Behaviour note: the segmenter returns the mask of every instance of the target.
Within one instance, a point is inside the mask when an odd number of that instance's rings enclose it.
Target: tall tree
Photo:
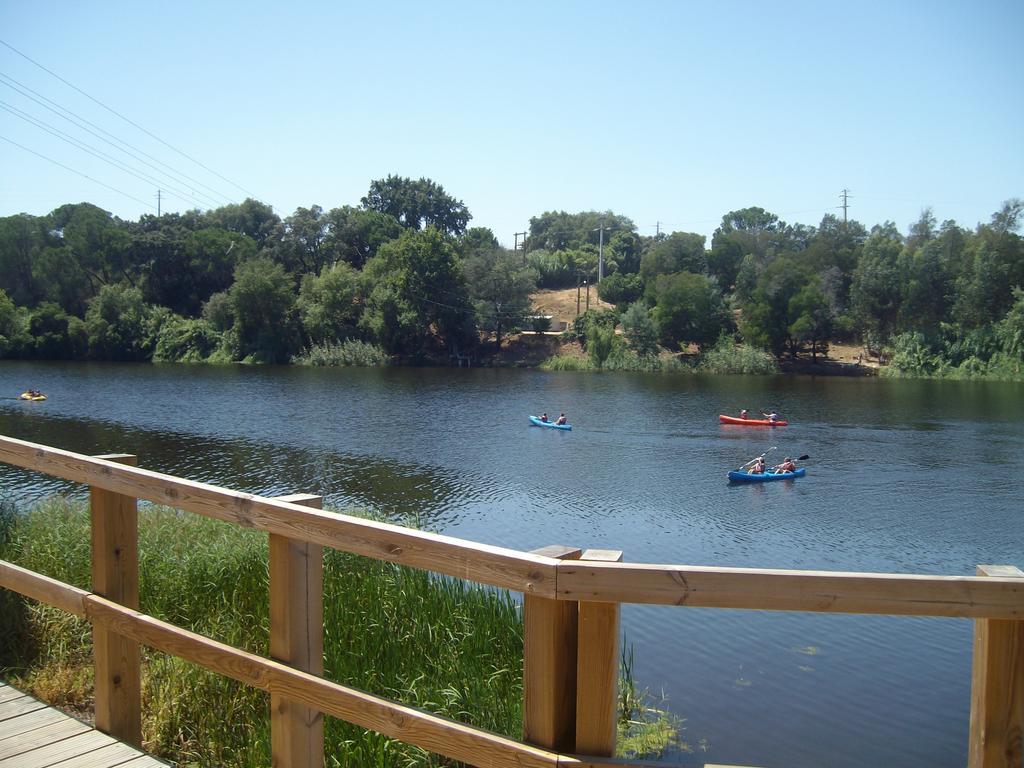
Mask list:
[[[731,327],[727,310],[715,280],[707,276],[688,272],[656,276],[654,296],[656,302],[652,314],[663,345],[673,348],[692,343],[701,347],[716,340],[722,331]]]
[[[496,344],[500,350],[503,333],[510,329],[520,327],[530,310],[530,293],[536,288],[537,276],[535,271],[523,265],[521,256],[511,251],[495,247],[478,249],[465,259],[464,268],[469,295],[476,311],[478,325],[481,329],[495,332]]]
[[[452,344],[464,342],[472,328],[473,311],[468,295],[461,263],[452,244],[441,232],[431,227],[423,231],[406,230],[401,237],[382,246],[362,271],[369,288],[362,323],[390,352],[405,354],[420,352],[430,341],[432,332],[444,343]]]
[[[441,185],[427,178],[415,180],[390,174],[386,179],[372,181],[367,195],[360,200],[364,208],[393,216],[403,227],[416,230],[432,227],[447,235],[458,236],[464,232],[471,216],[465,204],[447,194]]]
[[[403,228],[393,216],[373,210],[362,209],[349,206],[333,209],[326,215],[328,227],[324,245],[330,262],[341,260],[358,269],[362,269],[366,262],[374,256],[381,245],[400,236]]]

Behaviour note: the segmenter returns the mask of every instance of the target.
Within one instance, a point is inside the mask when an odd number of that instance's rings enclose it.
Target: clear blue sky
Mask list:
[[[0,0],[0,40],[210,169],[201,167],[109,112],[14,51],[0,44],[0,213],[41,215],[66,202],[90,201],[128,220],[155,209],[157,187],[165,189],[164,211],[203,207],[256,196],[287,217],[297,206],[358,204],[371,180],[391,174],[431,177],[470,208],[473,225],[490,227],[506,245],[544,210],[610,210],[632,217],[643,235],[660,228],[710,234],[727,211],[758,204],[788,221],[816,225],[825,212],[838,213],[842,188],[850,189],[850,215],[868,226],[891,219],[903,230],[929,205],[937,216],[972,228],[1012,197],[1024,197],[1024,2],[751,2],[287,3]],[[178,182],[133,160],[28,98],[26,93],[56,109],[57,104],[175,170]],[[160,181],[138,179],[65,142],[17,115],[24,114],[124,161]],[[113,191],[8,142],[12,141],[120,191]]]

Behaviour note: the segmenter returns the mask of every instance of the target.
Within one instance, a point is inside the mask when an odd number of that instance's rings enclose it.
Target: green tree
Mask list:
[[[42,302],[29,313],[29,330],[32,337],[34,356],[41,359],[59,360],[66,359],[80,359],[86,356],[88,349],[88,334],[84,324],[80,319],[69,315],[57,304],[50,302]]]
[[[360,279],[357,271],[346,262],[338,262],[333,266],[325,267],[318,276],[306,275],[303,279],[297,305],[303,329],[311,342],[317,344],[342,341],[352,337],[356,332],[361,309]]]
[[[332,260],[326,247],[330,220],[325,216],[321,207],[316,204],[308,208],[299,207],[291,216],[284,219],[276,231],[275,243],[270,251],[273,256],[287,271],[296,275],[310,274],[318,274],[323,267]]]
[[[240,204],[232,204],[208,211],[206,215],[206,227],[226,230],[250,238],[260,249],[273,240],[281,222],[280,217],[274,213],[271,206],[248,197]]]
[[[598,285],[598,295],[602,300],[621,307],[631,304],[641,298],[643,294],[643,280],[638,274],[615,273],[607,276]]]
[[[705,239],[703,235],[680,232],[673,232],[672,234],[655,242],[643,255],[640,262],[640,273],[645,285],[645,292],[649,302],[653,304],[653,296],[655,292],[655,281],[658,276],[684,272],[699,274],[706,273],[708,264],[705,249]]]
[[[638,301],[629,305],[626,311],[622,314],[621,321],[623,332],[630,345],[637,355],[642,357],[656,355],[658,351],[658,332],[649,310],[645,303]]]
[[[460,261],[451,242],[439,231],[431,227],[424,231],[406,230],[401,237],[382,246],[363,270],[364,279],[371,288],[368,292],[362,323],[389,352],[404,354],[421,354],[433,337],[445,344],[461,344],[467,342],[473,327],[472,320],[473,314]]]
[[[491,247],[482,244],[464,261],[464,271],[469,296],[473,303],[479,328],[496,334],[496,346],[500,349],[503,333],[520,327],[531,308],[530,293],[536,289],[537,275],[535,271],[523,265],[522,256],[513,252],[496,246],[496,239]]]
[[[28,333],[27,315],[23,309],[18,307],[4,291],[0,288],[0,358],[17,357],[22,355],[26,347],[31,344],[31,339]]]
[[[853,274],[851,286],[851,304],[857,324],[869,346],[878,346],[885,343],[894,332],[901,303],[898,260],[903,247],[902,239],[893,226],[875,227],[864,246],[861,258]]]
[[[297,337],[294,313],[295,295],[292,281],[281,265],[265,257],[258,257],[238,265],[235,270],[235,279],[227,294],[233,320],[232,330],[237,347],[236,354],[240,359],[251,359],[258,362],[279,363],[287,362],[294,350]]]
[[[33,264],[41,250],[49,245],[46,219],[25,214],[0,218],[0,290],[4,291],[16,304],[23,306],[33,305],[43,294],[43,288],[38,282],[40,276],[33,271]]]
[[[89,355],[95,359],[123,361],[144,361],[151,357],[163,312],[145,303],[140,290],[134,287],[114,284],[102,286],[98,294],[90,301],[85,317],[85,326],[88,336]]]
[[[607,257],[614,254],[610,253],[611,245],[617,233],[633,233],[637,226],[627,217],[609,212],[588,211],[572,214],[562,211],[550,211],[530,219],[529,233],[525,245],[527,251],[542,249],[553,251],[578,249],[585,246],[598,246],[603,231]]]
[[[827,341],[832,335],[834,316],[831,301],[820,288],[820,280],[813,278],[810,282],[799,290],[789,301],[788,316],[792,319],[788,328],[790,337],[800,344],[810,342],[812,350],[812,360],[816,360],[817,352],[827,350]]]
[[[331,261],[343,260],[357,269],[362,269],[366,262],[374,256],[381,245],[400,236],[403,228],[393,216],[377,211],[345,206],[331,210],[327,215],[328,229],[324,245]]]
[[[415,180],[390,174],[386,179],[372,181],[367,195],[360,200],[364,208],[392,216],[404,227],[415,230],[432,227],[447,235],[461,235],[465,230],[471,215],[463,203],[447,194],[441,185],[427,178]]]
[[[796,347],[791,328],[798,317],[792,314],[806,306],[800,302],[793,304],[793,299],[815,278],[809,268],[792,256],[780,256],[767,265],[760,273],[756,286],[749,298],[742,303],[741,328],[744,339],[752,345],[769,348],[778,355],[789,344],[791,352],[795,352]]]
[[[689,343],[694,343],[699,347],[715,341],[722,331],[729,329],[730,321],[726,307],[714,278],[689,272],[680,272],[675,274],[659,275],[654,282],[655,305],[652,314],[663,346],[676,349]]]

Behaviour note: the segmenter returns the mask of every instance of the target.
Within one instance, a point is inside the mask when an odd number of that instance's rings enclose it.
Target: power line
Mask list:
[[[21,149],[91,181],[136,201],[144,205],[149,208],[154,208],[151,204],[132,195],[91,177],[60,162],[34,151],[4,136],[0,136],[1,139]]]
[[[43,122],[0,100],[0,107],[26,121],[64,141],[143,181],[159,185],[162,181],[130,167],[113,157]],[[169,185],[165,185],[171,190],[174,196],[189,203],[189,196]]]
[[[6,74],[0,72],[0,79],[12,81],[0,83],[4,85],[100,140],[156,171],[162,173],[168,173],[181,178],[175,179],[180,183],[202,187],[212,192],[218,197],[233,203],[231,197],[178,170],[123,140],[101,127],[41,94]],[[148,158],[168,170],[162,170],[138,156],[138,154]],[[215,198],[205,195],[210,201]]]
[[[186,153],[170,144],[143,127],[118,112],[71,83],[62,77],[12,46],[0,38],[0,43],[36,66],[62,82],[66,85],[103,108],[170,149],[194,163],[208,172],[237,188],[251,197],[256,197],[237,183],[218,173]]]

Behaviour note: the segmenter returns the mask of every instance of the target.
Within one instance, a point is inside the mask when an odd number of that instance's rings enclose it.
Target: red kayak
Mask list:
[[[723,424],[746,426],[786,426],[789,422],[782,420],[771,421],[766,419],[746,419],[719,414],[719,421]]]

